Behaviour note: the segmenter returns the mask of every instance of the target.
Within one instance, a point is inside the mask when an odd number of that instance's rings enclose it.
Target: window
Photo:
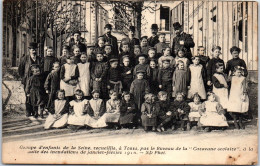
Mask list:
[[[169,31],[170,29],[170,8],[165,6],[160,6],[160,31]]]
[[[119,10],[121,9],[117,9],[115,6],[114,10],[114,14],[115,26],[115,30],[119,30],[120,31],[124,29],[124,24],[125,24],[123,20],[123,17]]]

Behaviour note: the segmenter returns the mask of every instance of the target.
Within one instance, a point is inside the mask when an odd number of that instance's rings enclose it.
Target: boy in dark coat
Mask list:
[[[158,75],[158,79],[159,87],[162,91],[166,91],[168,95],[168,97],[170,97],[172,89],[172,84],[173,72],[174,72],[172,68],[170,68],[170,60],[166,59],[162,61],[163,63],[162,69],[161,67],[159,70]]]
[[[48,111],[50,107],[53,103],[55,99],[56,94],[59,89],[60,83],[59,85],[60,79],[60,64],[58,62],[54,62],[56,63],[53,63],[53,69],[49,75],[48,74],[46,81],[45,79],[44,87],[46,92],[49,96],[48,101],[45,108],[46,108]]]
[[[122,57],[123,61],[123,66],[121,72],[122,81],[123,89],[124,91],[128,91],[130,90],[130,86],[133,80],[133,67],[130,66],[130,60],[129,56],[126,55]]]
[[[108,69],[107,76],[107,84],[108,84],[107,86],[108,90],[113,90],[118,93],[116,94],[120,94],[122,93],[122,89],[121,74],[121,68],[119,66],[118,59],[110,59],[109,64],[110,62],[110,68]]]
[[[34,118],[38,118],[38,109],[40,109],[40,117],[43,118],[43,107],[45,103],[44,101],[45,95],[44,86],[44,82],[43,77],[40,71],[40,69],[38,65],[33,65],[31,68],[33,75],[28,79],[25,91],[27,96],[29,97],[29,100],[32,107],[32,109],[30,113],[30,116],[33,116]]]

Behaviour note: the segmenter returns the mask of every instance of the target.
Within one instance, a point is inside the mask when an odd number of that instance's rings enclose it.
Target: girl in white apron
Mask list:
[[[44,129],[57,128],[61,128],[66,126],[68,118],[69,107],[69,103],[66,99],[65,101],[65,91],[63,90],[59,90],[57,93],[57,98],[59,98],[55,100],[49,109],[50,109],[50,113],[51,113],[47,118],[44,125]]]
[[[195,93],[198,93],[202,100],[206,99],[206,93],[204,85],[205,79],[205,71],[202,65],[198,63],[200,62],[200,56],[195,56],[197,57],[192,57],[193,65],[192,63],[189,67],[190,70],[189,71],[191,76],[190,87],[189,91],[188,92],[188,97],[189,99],[192,98]]]
[[[67,63],[62,66],[61,69],[60,77],[61,79],[60,85],[60,89],[64,89],[65,91],[65,97],[66,97],[70,100],[72,100],[72,96],[74,95],[74,90],[75,92],[76,88],[78,82],[79,72],[78,68],[76,64],[74,64],[74,57],[72,56],[68,56],[67,59]]]
[[[208,100],[203,103],[201,109],[201,116],[199,121],[202,127],[205,127],[206,132],[207,131],[211,131],[212,127],[228,127],[228,124],[224,115],[224,112],[222,106],[216,101],[216,97],[214,93],[212,92],[208,92]]]
[[[227,109],[229,103],[228,102],[228,90],[227,77],[224,73],[224,64],[222,63],[217,63],[216,66],[216,73],[212,76],[213,90],[214,94],[215,92],[216,97],[216,101],[220,103],[224,109]]]
[[[234,124],[237,129],[243,129],[245,128],[242,122],[242,117],[244,113],[248,112],[249,103],[249,99],[247,93],[247,86],[246,77],[243,76],[242,73],[244,69],[242,67],[238,66],[234,68],[234,76],[231,77],[231,87],[230,91],[229,100],[228,112],[230,112],[234,120]]]
[[[79,72],[79,77],[78,79],[79,81],[77,89],[81,89],[83,91],[84,95],[84,96],[89,97],[90,95],[90,64],[91,63],[87,62],[87,56],[86,54],[82,54],[80,57],[81,63],[79,63],[77,64]]]

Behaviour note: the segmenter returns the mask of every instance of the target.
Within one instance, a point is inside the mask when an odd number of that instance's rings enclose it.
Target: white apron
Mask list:
[[[243,95],[244,89],[245,91],[243,84],[246,83],[246,78],[242,76],[241,77],[233,76],[232,77],[231,86],[229,100],[228,112],[231,112],[244,113],[248,111],[249,104],[249,100],[248,95]],[[245,100],[244,102],[242,99],[243,97]]]
[[[60,85],[60,89],[64,89],[65,90],[65,94],[66,98],[68,96],[73,96],[74,94],[75,89],[76,91],[76,86],[71,85],[66,83],[62,80],[61,79]],[[65,69],[65,73],[64,77],[67,78],[69,78],[70,79],[72,75],[73,77],[75,74],[76,66],[78,66],[74,64],[68,65],[70,64],[64,64]]]
[[[77,89],[81,89],[83,92],[85,97],[86,96],[90,96],[90,71],[88,70],[90,70],[89,66],[90,68],[90,63],[88,62],[84,63],[85,64],[81,63],[78,63],[79,75],[79,83]]]
[[[227,109],[229,103],[228,102],[228,89],[223,87],[224,88],[216,88],[213,84],[213,92],[215,93],[216,97],[216,101],[217,101],[221,104],[224,109]],[[221,74],[216,73],[212,76],[215,76],[221,84],[225,85],[226,87],[227,85],[227,83],[225,77]]]
[[[55,100],[54,102],[55,110],[55,114],[50,114],[46,119],[44,126],[45,129],[48,129],[52,127],[55,128],[59,128],[64,127],[67,123],[68,118],[68,114],[67,113],[57,118],[57,116],[55,119],[55,115],[58,115],[63,109],[65,105],[66,101],[67,100]]]
[[[188,92],[188,98],[192,98],[195,93],[198,93],[200,95],[201,99],[206,99],[206,93],[203,80],[201,72],[203,67],[202,65],[194,66],[196,65],[190,65],[191,78],[190,89]]]
[[[107,125],[105,121],[105,116],[103,116],[99,117],[101,102],[102,104],[102,99],[95,100],[91,99],[89,102],[90,106],[92,109],[94,113],[94,117],[89,116],[88,114],[86,118],[85,124],[93,128],[99,128],[106,127]]]
[[[200,118],[200,124],[203,126],[209,126],[220,127],[224,127],[228,126],[228,124],[226,120],[226,118],[223,114],[219,115],[218,112],[217,108],[219,104],[220,103],[216,102],[205,101],[205,107],[206,111],[205,112]]]
[[[68,124],[73,125],[84,126],[85,124],[86,118],[86,114],[84,114],[85,109],[87,104],[88,104],[88,100],[84,99],[83,101],[79,101],[79,102],[74,101],[74,100],[70,102],[70,105],[74,107],[73,108],[74,114],[69,115],[68,120]]]

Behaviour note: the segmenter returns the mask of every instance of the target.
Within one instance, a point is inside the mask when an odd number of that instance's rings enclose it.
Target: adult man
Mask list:
[[[112,54],[116,56],[118,55],[118,47],[117,38],[111,34],[112,29],[112,25],[110,24],[106,24],[104,28],[105,29],[105,33],[102,37],[104,38],[106,44],[107,43],[108,43],[112,45]]]
[[[192,56],[190,48],[192,48],[196,45],[195,44],[190,34],[187,34],[183,32],[182,27],[179,22],[175,22],[173,25],[174,30],[176,35],[177,36],[173,38],[172,51],[173,56],[176,57],[177,55],[177,50],[181,47],[187,48],[186,49],[186,56],[190,61]]]
[[[41,70],[42,70],[43,64],[42,58],[36,55],[37,43],[30,43],[28,49],[29,47],[29,55],[26,55],[21,58],[20,63],[18,67],[18,72],[20,76],[21,78],[22,76],[22,83],[24,86],[24,90],[26,87],[27,81],[31,75],[31,66],[34,65],[39,65]],[[27,117],[32,116],[33,112],[30,104],[28,98],[26,98],[26,115]]]
[[[129,28],[128,37],[122,39],[120,46],[121,49],[122,43],[122,42],[126,42],[130,44],[129,45],[130,51],[128,52],[133,53],[134,51],[134,46],[136,45],[140,45],[140,43],[139,39],[138,39],[134,37],[135,35],[135,28],[134,26],[130,26]]]
[[[69,41],[69,45],[71,49],[70,51],[72,52],[73,51],[72,49],[74,45],[78,46],[80,48],[80,52],[86,52],[86,46],[83,42],[82,44],[81,32],[77,30],[78,31],[74,31],[73,34],[73,39],[72,37]]]
[[[151,31],[152,35],[149,39],[148,37],[148,44],[150,47],[154,47],[158,42],[159,44],[159,39],[157,38],[159,38],[157,34],[158,32],[158,25],[156,24],[152,24],[151,27]]]

